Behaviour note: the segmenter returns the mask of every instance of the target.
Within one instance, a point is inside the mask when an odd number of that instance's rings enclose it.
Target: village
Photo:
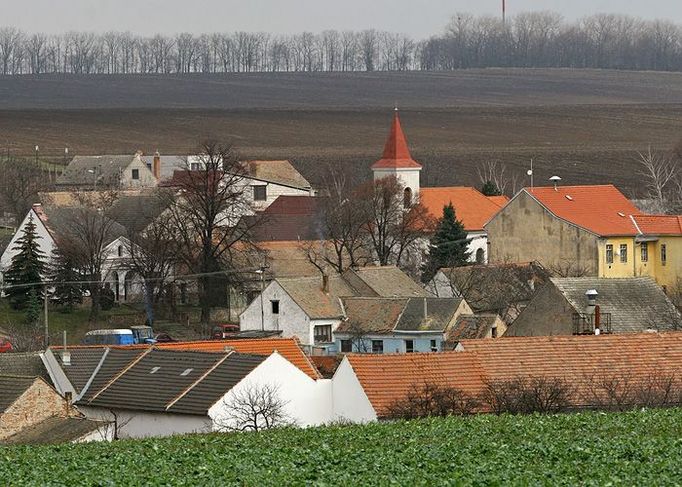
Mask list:
[[[314,187],[286,160],[241,161],[230,144],[208,139],[195,154],[76,155],[54,180],[54,190],[39,193],[1,246],[2,299],[20,318],[0,335],[0,445],[101,441],[212,432],[255,431],[285,426],[302,427],[451,415],[614,410],[681,405],[682,333],[682,218],[677,200],[630,201],[615,185],[571,185],[557,174],[548,181],[534,181],[512,194],[504,194],[504,180],[494,163],[482,175],[482,188],[421,186],[422,163],[413,159],[398,108],[394,110],[383,152],[371,165],[372,181],[362,181],[338,167],[329,168],[324,187]],[[661,171],[663,162],[650,158],[648,167]],[[73,326],[77,316],[88,316],[81,328]]]

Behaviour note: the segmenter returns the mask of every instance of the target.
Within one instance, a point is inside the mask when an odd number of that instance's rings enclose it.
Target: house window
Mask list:
[[[139,169],[132,169],[132,179],[135,180],[139,180]]]
[[[253,187],[252,185],[253,191],[254,202],[255,201],[266,201],[267,197],[267,187],[264,185],[254,185]]]
[[[430,346],[431,352],[438,352],[437,340],[433,339],[431,340],[430,341]]]
[[[497,338],[498,334],[497,333],[497,327],[495,326],[494,325],[491,329],[491,338]]]
[[[344,339],[346,340],[341,340],[341,352],[344,353],[348,353],[352,352],[352,341],[348,339]]]
[[[606,247],[606,263],[609,264],[613,264],[614,261],[613,246],[612,244],[607,244]]]
[[[411,208],[412,204],[412,192],[411,188],[405,188],[404,193],[404,199],[403,204],[405,209]]]
[[[484,264],[485,262],[485,254],[483,249],[481,248],[480,248],[476,250],[475,259],[477,264]]]
[[[279,314],[279,301],[277,300],[271,300],[271,312],[276,315]]]
[[[627,244],[621,244],[620,247],[620,262],[623,263],[627,263],[628,259],[628,248]]]
[[[408,353],[413,353],[414,351],[414,340],[405,340],[405,352]]]
[[[196,162],[192,162],[191,164],[190,162],[190,170],[193,171],[199,171],[200,169],[200,163]]]
[[[118,257],[121,257],[123,253],[122,246],[119,245],[117,249],[117,253]]]
[[[661,265],[666,265],[667,261],[667,248],[666,244],[662,244],[661,247]]]
[[[641,261],[644,262],[648,262],[648,243],[643,241],[640,245],[641,249]]]
[[[383,353],[383,340],[372,340],[372,353]]]
[[[332,342],[332,325],[318,325],[314,327],[314,344],[323,343],[328,343]]]

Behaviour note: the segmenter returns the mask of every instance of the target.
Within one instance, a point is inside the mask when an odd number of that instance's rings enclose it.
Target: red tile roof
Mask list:
[[[297,196],[281,195],[275,199],[275,200],[268,208],[263,211],[263,214],[270,215],[313,215],[318,211],[322,198],[306,196]]]
[[[441,218],[443,214],[443,209],[448,203],[452,203],[455,209],[457,218],[462,221],[467,231],[482,231],[484,226],[505,204],[498,197],[487,197],[474,188],[470,187],[436,187],[432,188],[420,188],[420,201],[434,218]]]
[[[350,354],[346,356],[376,413],[380,417],[385,415],[393,403],[404,398],[414,388],[426,384],[453,387],[472,395],[478,395],[483,389],[483,369],[476,354],[463,352],[441,352],[438,353],[388,354]]]
[[[505,206],[510,200],[506,195],[501,195],[499,196],[487,196],[488,200],[489,199],[496,204],[501,207]]]
[[[618,377],[642,383],[651,379],[653,373],[674,374],[679,377],[682,367],[682,333],[678,332],[650,333],[573,336],[508,337],[496,339],[461,340],[460,344],[464,351],[475,353],[480,361],[487,377],[492,380],[506,380],[521,377],[533,377],[562,378],[576,388],[573,399],[576,406],[588,406],[589,402],[586,396],[586,390],[594,377]]]
[[[631,221],[630,215],[639,215],[643,213],[613,185],[588,185],[586,186],[568,186],[527,188],[523,189],[555,216],[587,230],[601,236],[633,236],[638,233]]]
[[[406,138],[402,129],[398,112],[396,109],[388,138],[385,145],[382,158],[373,165],[371,169],[418,169],[422,167],[419,163],[412,159],[408,146]]]
[[[638,229],[642,234],[651,235],[682,235],[682,215],[637,215],[632,217]]]

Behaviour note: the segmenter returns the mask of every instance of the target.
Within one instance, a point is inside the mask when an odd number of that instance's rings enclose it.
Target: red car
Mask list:
[[[5,353],[13,351],[13,347],[11,343],[8,339],[0,338],[0,353]]]
[[[213,327],[212,336],[213,339],[222,339],[229,338],[231,334],[236,333],[240,331],[239,325],[233,324],[221,324]]]

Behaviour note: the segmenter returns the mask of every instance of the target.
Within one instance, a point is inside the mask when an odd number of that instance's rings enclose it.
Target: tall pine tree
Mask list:
[[[8,287],[5,292],[13,309],[26,309],[30,304],[34,305],[36,300],[42,297],[43,286],[41,282],[46,271],[45,256],[39,247],[37,240],[36,226],[31,215],[22,234],[12,249],[19,251],[12,259],[11,263],[5,275],[5,282]]]
[[[75,260],[67,253],[63,253],[57,247],[53,252],[51,266],[51,278],[55,285],[52,299],[60,306],[62,311],[67,313],[72,311],[75,306],[83,302],[83,291],[80,285],[75,283],[83,278],[76,268]]]
[[[436,230],[430,241],[429,252],[427,260],[423,267],[422,276],[422,281],[426,283],[432,279],[440,268],[463,266],[467,264],[470,256],[470,252],[467,247],[471,241],[468,237],[467,233],[461,221],[457,220],[455,210],[451,202],[448,205],[443,208],[443,216],[439,220]]]

